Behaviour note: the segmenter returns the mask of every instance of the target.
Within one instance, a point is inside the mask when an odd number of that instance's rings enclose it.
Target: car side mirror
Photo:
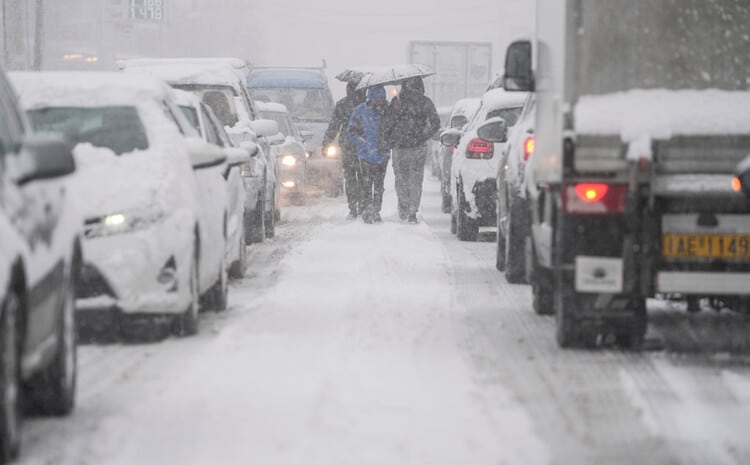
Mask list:
[[[250,129],[259,137],[269,138],[279,133],[278,123],[276,121],[265,119],[258,119],[260,120],[250,121]]]
[[[461,135],[460,131],[455,129],[451,128],[445,130],[440,136],[440,142],[443,146],[450,147],[456,147],[460,144]]]
[[[222,164],[227,160],[227,156],[224,150],[217,146],[210,144],[199,138],[185,138],[187,149],[193,169],[196,170],[214,167]]]
[[[299,133],[301,138],[303,142],[307,142],[311,140],[314,137],[315,133],[311,131],[305,130],[301,130]]]
[[[535,82],[532,67],[532,45],[530,40],[521,40],[511,43],[508,47],[505,60],[505,73],[503,77],[504,84],[506,91],[514,91],[533,92],[535,89]]]
[[[32,134],[25,139],[21,149],[20,160],[20,174],[15,180],[18,185],[22,185],[38,180],[51,179],[72,174],[76,168],[75,160],[69,143],[59,136],[44,134]]]
[[[240,165],[249,162],[251,157],[249,151],[242,148],[228,147],[224,149],[226,157],[226,163],[231,167]]]
[[[737,166],[736,173],[736,177],[739,182],[740,188],[739,190],[749,196],[750,196],[750,154]]]
[[[488,120],[477,129],[477,133],[478,137],[489,142],[498,143],[503,143],[507,141],[507,126],[505,120],[499,116]]]
[[[260,152],[259,147],[256,142],[246,141],[241,143],[239,147],[247,152],[251,158],[257,157],[258,156]]]

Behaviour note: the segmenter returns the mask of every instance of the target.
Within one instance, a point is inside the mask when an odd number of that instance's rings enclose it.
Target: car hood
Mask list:
[[[109,149],[96,147],[89,144],[79,144],[74,150],[77,168],[70,181],[70,189],[85,218],[94,218],[114,213],[152,209],[167,211],[172,208],[178,194],[174,188],[179,188],[178,175],[174,162],[152,150],[140,151],[118,156]]]

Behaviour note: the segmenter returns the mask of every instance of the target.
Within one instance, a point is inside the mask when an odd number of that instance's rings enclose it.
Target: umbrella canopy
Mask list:
[[[435,74],[428,66],[419,64],[402,64],[383,67],[376,69],[369,69],[361,78],[357,89],[363,89],[379,85],[393,85],[402,83],[404,80],[415,77],[423,77],[430,76]]]
[[[344,71],[335,76],[337,80],[344,82],[352,82],[357,83],[367,74],[374,71],[378,71],[379,67],[371,66],[368,67],[362,66],[358,67],[354,67],[345,69]]]

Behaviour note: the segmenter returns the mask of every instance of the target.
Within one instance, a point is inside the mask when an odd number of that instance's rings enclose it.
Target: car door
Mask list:
[[[11,222],[26,242],[28,253],[25,262],[26,277],[29,294],[27,321],[27,333],[24,350],[27,354],[54,342],[55,330],[63,295],[66,259],[72,251],[72,244],[60,236],[58,229],[66,201],[65,185],[59,180],[39,181],[20,186],[6,178],[3,182],[0,200],[5,211],[9,214]],[[9,86],[0,73],[0,138],[3,144],[3,163],[13,174],[13,167],[23,163],[22,143],[27,127]]]

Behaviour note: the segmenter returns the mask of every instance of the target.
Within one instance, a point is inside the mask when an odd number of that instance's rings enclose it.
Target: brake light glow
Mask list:
[[[742,184],[739,178],[737,177],[733,177],[732,182],[732,190],[735,192],[741,192],[742,188]]]
[[[568,213],[587,214],[612,214],[623,213],[625,210],[625,204],[628,191],[628,185],[624,184],[582,183],[578,184],[565,186],[563,193],[564,210]]]
[[[479,138],[475,138],[470,141],[467,146],[466,153],[466,158],[473,159],[489,159],[493,158],[494,154],[494,144],[483,139]]]
[[[528,160],[533,153],[535,148],[535,139],[533,136],[527,138],[524,144],[524,155],[523,159],[524,161],[528,161]]]

